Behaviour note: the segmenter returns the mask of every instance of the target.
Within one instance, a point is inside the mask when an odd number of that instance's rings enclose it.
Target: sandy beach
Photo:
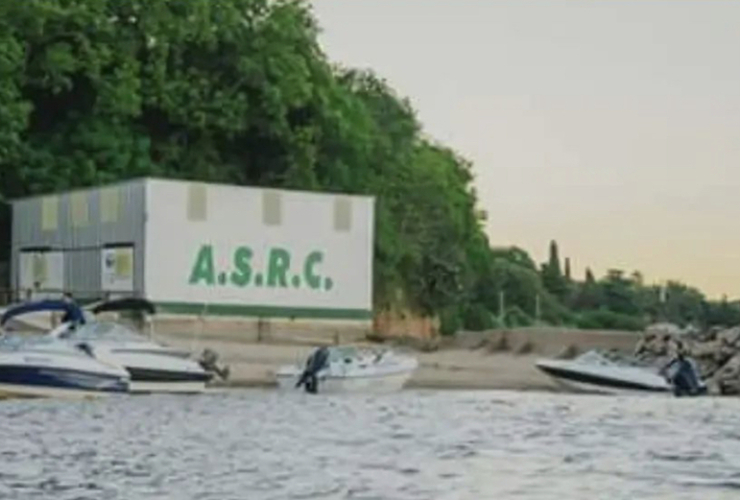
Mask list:
[[[553,391],[560,390],[559,386],[535,367],[536,359],[572,355],[594,348],[631,352],[642,335],[634,332],[583,330],[547,327],[534,327],[517,329],[459,333],[453,337],[430,339],[386,339],[385,345],[414,355],[420,364],[407,386],[413,388],[446,389],[491,389]],[[337,343],[337,336],[299,328],[272,335],[265,340],[247,328],[242,329],[239,324],[220,322],[202,328],[179,320],[161,322],[154,329],[145,328],[156,341],[189,351],[196,357],[207,348],[217,352],[220,365],[228,365],[230,372],[229,380],[215,384],[221,387],[276,387],[275,373],[282,365],[302,363],[316,346]],[[34,322],[24,322],[21,330],[40,332],[49,328],[48,318],[44,317]],[[357,345],[375,345],[366,340],[357,338],[353,341],[339,342]]]
[[[530,390],[551,390],[556,388],[549,379],[536,370],[533,362],[540,356],[532,355],[490,354],[481,349],[474,351],[459,349],[445,349],[432,353],[413,352],[420,364],[407,387],[447,389],[507,389]],[[228,365],[230,369],[229,381],[221,385],[236,387],[270,387],[275,385],[275,372],[280,366],[303,361],[311,353],[312,347],[291,345],[247,344],[220,341],[210,341],[207,346],[217,352],[221,363]],[[192,344],[181,338],[162,338],[169,344],[199,352],[206,347],[205,343]]]
[[[558,386],[549,378],[537,370],[534,364],[538,358],[560,355],[566,349],[581,351],[595,347],[630,351],[637,336],[623,332],[606,332],[542,329],[504,331],[464,335],[443,342],[432,353],[406,346],[396,347],[417,356],[419,367],[407,387],[443,389],[492,389],[558,391]],[[207,347],[217,352],[220,363],[230,366],[230,378],[224,385],[228,387],[271,387],[275,385],[275,371],[282,365],[302,362],[314,347],[309,344],[245,342],[220,338],[211,338],[207,335],[198,338],[168,334],[157,334],[157,340],[198,353]]]

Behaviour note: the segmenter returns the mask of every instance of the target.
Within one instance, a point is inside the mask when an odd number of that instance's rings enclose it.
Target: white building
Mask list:
[[[92,189],[13,200],[11,275],[12,287],[18,291],[57,295],[66,290],[79,299],[96,299],[112,294],[141,296],[153,301],[166,314],[328,320],[351,320],[369,323],[372,315],[374,204],[372,197],[278,190],[164,180],[148,178]]]

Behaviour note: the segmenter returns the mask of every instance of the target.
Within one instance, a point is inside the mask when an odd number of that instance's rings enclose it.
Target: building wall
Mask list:
[[[146,192],[149,210],[146,228],[146,294],[165,311],[188,314],[327,319],[360,319],[369,321],[372,315],[372,277],[374,226],[374,198],[156,180],[148,180]]]
[[[102,296],[103,248],[110,245],[133,244],[133,288],[125,293],[144,293],[144,261],[145,181],[133,181],[95,189],[89,189],[13,201],[12,247],[12,287],[23,294],[30,283],[42,277],[41,288],[46,289],[50,295],[58,295],[61,288],[72,293],[76,298],[94,298]]]

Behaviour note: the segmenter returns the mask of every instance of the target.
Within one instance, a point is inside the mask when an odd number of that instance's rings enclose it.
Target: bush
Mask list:
[[[618,330],[639,331],[644,330],[646,325],[642,319],[606,310],[599,310],[597,311],[591,311],[583,313],[577,319],[577,327],[583,329],[595,329]]]
[[[465,309],[463,317],[463,326],[466,330],[473,331],[480,331],[489,330],[495,328],[498,323],[491,312],[486,307],[481,304],[472,304]]]
[[[455,307],[449,307],[440,312],[440,333],[444,336],[451,336],[461,329],[463,325],[459,308]]]
[[[512,327],[522,327],[531,326],[533,323],[533,319],[529,316],[517,306],[512,307],[507,309],[505,318],[505,322],[507,326]]]

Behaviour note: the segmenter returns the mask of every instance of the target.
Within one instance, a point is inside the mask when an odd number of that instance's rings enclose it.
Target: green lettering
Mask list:
[[[234,262],[235,270],[231,274],[231,281],[235,286],[242,287],[249,285],[252,275],[251,261],[253,254],[252,250],[247,247],[239,247],[234,254]]]
[[[319,251],[314,251],[306,258],[304,266],[304,275],[305,281],[311,289],[319,289],[321,285],[321,276],[317,275],[314,270],[315,266],[323,261],[323,254]]]
[[[267,285],[270,287],[274,287],[279,283],[279,287],[286,288],[288,285],[287,271],[290,265],[290,254],[286,250],[279,248],[274,248],[270,250]]]
[[[211,245],[202,245],[199,251],[188,282],[193,285],[203,282],[208,285],[215,285],[215,273],[213,255],[213,249]]]

